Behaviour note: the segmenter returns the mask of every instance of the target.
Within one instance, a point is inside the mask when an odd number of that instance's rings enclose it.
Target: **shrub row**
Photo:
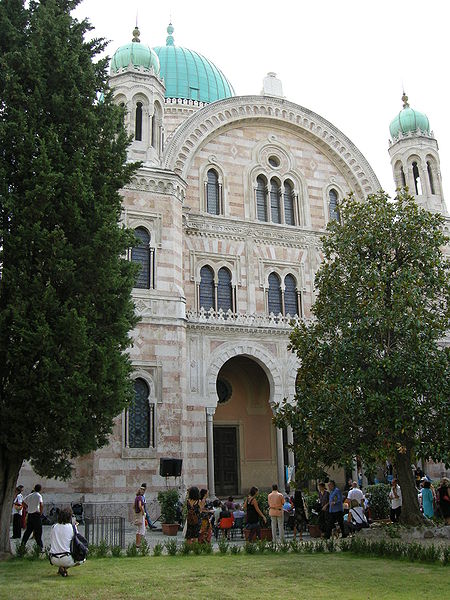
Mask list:
[[[355,536],[350,538],[337,540],[333,538],[328,540],[306,541],[299,541],[295,540],[279,544],[265,540],[254,542],[247,542],[242,546],[231,544],[225,538],[218,541],[218,554],[223,555],[230,554],[234,555],[244,553],[248,555],[270,553],[281,553],[310,554],[342,552],[346,552],[362,556],[381,557],[393,559],[404,559],[414,562],[440,563],[447,566],[450,558],[450,547],[437,545],[423,545],[416,542],[408,543],[385,539],[375,540]],[[182,555],[180,556],[207,554],[213,554],[213,548],[211,544],[195,542],[191,544],[184,542],[178,545],[176,540],[166,541],[164,545],[159,543],[150,548],[146,540],[142,541],[139,549],[134,542],[129,544],[124,553],[119,546],[110,547],[104,541],[98,545],[91,545],[89,549],[89,558],[122,557],[122,556],[133,557],[153,555],[160,556],[164,553],[170,556]],[[40,558],[40,548],[36,545],[29,551],[18,545],[15,557],[19,559],[27,558],[32,560]],[[47,555],[50,549],[46,548]]]

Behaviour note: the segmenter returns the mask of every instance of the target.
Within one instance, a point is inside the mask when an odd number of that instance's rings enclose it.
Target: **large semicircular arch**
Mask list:
[[[207,388],[208,406],[212,407],[216,407],[218,402],[216,387],[217,377],[222,366],[231,359],[238,356],[244,356],[253,360],[262,367],[268,379],[270,392],[269,398],[269,402],[272,408],[283,400],[284,390],[282,372],[276,358],[261,345],[247,342],[242,344],[228,343],[222,345],[212,353],[206,376]]]
[[[346,177],[352,190],[361,198],[365,198],[368,194],[377,192],[381,186],[370,164],[350,139],[337,128],[321,116],[306,108],[281,98],[270,98],[258,96],[239,96],[215,102],[197,111],[177,129],[169,140],[164,151],[163,164],[164,168],[173,171],[185,179],[190,163],[198,148],[212,135],[223,127],[244,122],[256,121],[292,127],[331,157]]]

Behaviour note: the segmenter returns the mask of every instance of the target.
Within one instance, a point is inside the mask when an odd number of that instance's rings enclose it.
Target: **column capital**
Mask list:
[[[207,417],[208,419],[212,419],[213,415],[214,416],[216,409],[216,407],[206,407],[206,411]]]

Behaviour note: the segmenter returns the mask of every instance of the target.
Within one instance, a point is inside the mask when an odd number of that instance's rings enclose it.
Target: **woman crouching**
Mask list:
[[[75,525],[72,525],[72,519],[73,515],[71,507],[61,509],[58,515],[58,522],[52,528],[50,542],[50,561],[52,565],[59,567],[58,574],[64,577],[68,577],[67,569],[80,564],[85,561],[75,562],[71,554],[71,541],[74,535],[74,529]]]

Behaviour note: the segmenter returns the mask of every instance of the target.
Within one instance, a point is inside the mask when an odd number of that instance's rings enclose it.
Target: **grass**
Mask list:
[[[427,565],[373,558],[363,558],[346,555],[277,555],[269,554],[248,556],[241,553],[234,556],[170,556],[88,560],[83,566],[69,570],[69,577],[64,579],[56,575],[56,569],[46,561],[12,560],[0,563],[0,600],[9,600],[15,598],[41,600],[99,600],[182,599],[193,597],[197,600],[253,599],[310,598],[318,599],[341,598],[348,600],[411,600],[418,599],[423,600],[446,597],[450,580],[450,569],[439,565]]]

